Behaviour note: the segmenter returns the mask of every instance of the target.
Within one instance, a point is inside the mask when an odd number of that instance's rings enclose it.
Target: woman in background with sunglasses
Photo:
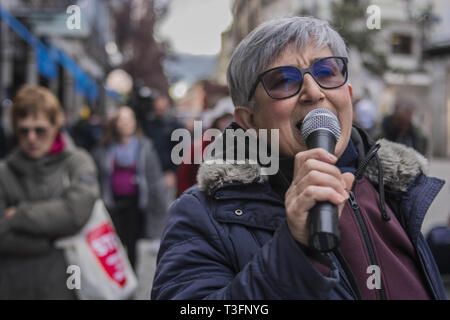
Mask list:
[[[35,86],[25,86],[17,92],[12,109],[12,122],[18,146],[0,163],[0,299],[75,299],[75,292],[67,288],[67,266],[62,249],[56,249],[53,243],[56,239],[74,234],[81,229],[88,219],[95,201],[99,196],[96,167],[88,153],[75,147],[69,138],[60,131],[64,123],[63,111],[55,95],[46,88]]]
[[[228,83],[235,108],[233,128],[279,131],[280,170],[273,176],[262,176],[260,164],[218,163],[204,162],[200,168],[198,176],[199,185],[184,193],[171,208],[168,222],[161,246],[152,293],[154,299],[437,299],[445,299],[445,291],[433,257],[420,232],[421,222],[432,201],[442,186],[442,181],[424,176],[426,160],[414,150],[386,141],[375,144],[364,131],[352,126],[352,86],[348,83],[347,52],[343,38],[324,21],[309,17],[289,17],[266,22],[250,33],[235,50],[228,68]],[[332,202],[338,209],[341,237],[339,247],[326,253],[315,249],[309,243],[308,214],[317,202]],[[320,108],[333,114],[339,123],[340,133],[333,154],[318,148],[308,150],[300,132],[307,113]]]

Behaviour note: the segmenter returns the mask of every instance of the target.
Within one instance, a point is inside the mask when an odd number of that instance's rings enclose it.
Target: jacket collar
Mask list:
[[[283,218],[285,214],[283,197],[273,189],[267,176],[261,175],[261,167],[255,164],[210,164],[205,162],[200,166],[197,177],[199,189],[217,200],[234,200],[232,201],[224,201],[221,210],[215,210],[214,216],[218,220],[224,222],[238,223],[259,228],[274,230]],[[386,187],[386,195],[391,200],[390,204],[408,214],[407,216],[397,215],[413,242],[416,243],[424,217],[434,199],[442,187],[444,182],[436,178],[429,178],[424,175],[428,170],[428,161],[419,153],[412,149],[396,143],[383,139],[377,141],[380,145],[378,153],[383,169],[383,180]],[[375,143],[363,132],[356,128],[360,134],[360,141],[354,141],[356,147],[360,153],[368,151]],[[378,185],[378,164],[374,158],[368,165],[364,174],[373,184]],[[250,199],[265,201],[270,208],[266,207],[256,207],[253,213],[251,206],[246,205]],[[243,215],[236,214],[236,210],[243,210]],[[399,210],[394,210],[397,214]]]
[[[261,167],[255,164],[214,164],[203,163],[199,169],[197,177],[199,184],[199,189],[217,200],[233,200],[229,206],[216,211],[215,215],[217,220],[244,224],[265,229],[273,229],[284,216],[284,198],[274,190],[269,181],[268,176],[261,175]],[[391,200],[390,204],[398,209],[393,212],[399,213],[398,208],[407,215],[396,215],[415,244],[418,237],[424,217],[430,205],[442,187],[443,181],[425,176],[428,170],[428,162],[421,154],[412,149],[396,143],[382,139],[377,141],[380,145],[378,155],[382,165],[383,178],[387,198]],[[375,143],[363,132],[356,128],[360,134],[360,140],[353,142],[360,153],[366,153]],[[364,173],[365,177],[375,185],[379,182],[377,161],[373,159],[369,163]],[[260,206],[252,214],[248,214],[249,209],[245,204],[251,199],[264,201],[269,205],[273,205],[272,209],[263,210]],[[235,214],[235,210],[243,210],[244,214],[240,216]]]
[[[389,141],[385,139],[381,139],[376,142],[380,144],[378,153],[383,169],[383,180],[386,188],[395,191],[407,192],[409,186],[420,173],[428,173],[428,160],[416,151],[400,144]],[[197,175],[197,179],[199,183],[199,189],[209,195],[213,195],[218,190],[227,185],[261,183],[267,183],[269,177],[261,174],[261,167],[257,164],[240,164],[228,163],[218,164],[205,162],[200,167]],[[369,164],[364,174],[372,183],[378,184],[378,165],[374,159]],[[371,142],[365,133],[361,134],[363,147],[356,142],[357,149],[369,149]]]

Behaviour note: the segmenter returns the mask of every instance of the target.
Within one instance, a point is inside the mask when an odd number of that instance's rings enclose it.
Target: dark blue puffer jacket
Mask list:
[[[199,176],[199,184],[186,191],[171,207],[167,226],[163,236],[152,292],[152,299],[357,299],[358,295],[340,260],[332,253],[328,255],[331,268],[327,277],[317,270],[302,248],[291,235],[286,224],[284,201],[260,175],[258,167],[251,165],[202,165]],[[398,217],[415,248],[432,297],[436,299],[446,299],[445,290],[433,257],[420,231],[425,214],[444,183],[440,180],[422,175],[422,164],[409,159],[403,164],[394,166],[388,162],[384,164],[391,178],[408,186],[404,192],[389,192],[389,183],[386,184],[386,201]],[[385,157],[391,152],[382,146],[379,152]],[[370,167],[367,175],[370,180],[372,171]]]

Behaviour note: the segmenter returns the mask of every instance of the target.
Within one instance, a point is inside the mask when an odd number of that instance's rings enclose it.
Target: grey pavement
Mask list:
[[[422,226],[422,232],[426,235],[432,227],[439,225],[446,225],[448,221],[450,212],[450,160],[444,159],[431,159],[430,166],[428,175],[440,178],[447,181],[431,206]],[[150,299],[150,293],[154,274],[156,266],[156,260],[158,244],[147,240],[140,240],[137,246],[138,253],[137,268],[137,274],[139,281],[139,286],[135,295],[135,299],[140,300],[146,300]],[[447,289],[447,296],[450,297],[450,275],[443,278]]]
[[[149,300],[154,275],[156,267],[156,261],[159,244],[151,241],[142,239],[138,242],[137,246],[138,256],[136,267],[136,272],[139,284],[136,292],[134,298],[136,300]]]

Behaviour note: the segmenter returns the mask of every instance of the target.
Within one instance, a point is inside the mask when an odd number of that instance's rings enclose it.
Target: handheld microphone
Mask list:
[[[313,208],[309,210],[308,220],[307,220],[309,231],[309,243],[310,247],[321,252],[327,252],[332,250],[338,246],[340,242],[340,233],[338,215],[338,210],[337,206],[330,202],[326,201],[324,202],[318,202]],[[336,116],[329,110],[322,108],[318,108],[308,113],[304,119],[302,124],[301,131],[302,137],[309,149],[318,148],[322,148],[328,151],[329,153],[334,154],[335,146],[340,136],[341,132],[340,124]]]

